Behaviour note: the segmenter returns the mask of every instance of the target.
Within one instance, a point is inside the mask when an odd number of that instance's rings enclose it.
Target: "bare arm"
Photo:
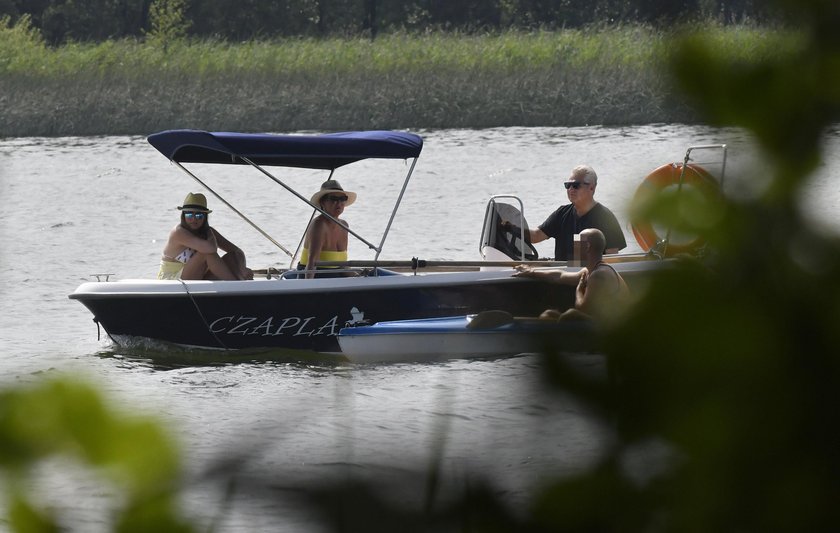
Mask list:
[[[169,239],[163,254],[173,257],[184,248],[190,248],[200,253],[206,254],[213,253],[217,250],[217,245],[216,238],[211,230],[209,239],[202,239],[179,225],[174,228],[170,234]]]
[[[591,316],[601,316],[602,307],[609,302],[611,292],[609,288],[615,284],[612,274],[602,269],[587,274],[581,278],[581,280],[576,291],[576,308],[581,311]]]
[[[541,229],[537,228],[538,229],[529,229],[525,231],[526,242],[533,243],[541,242],[549,238]],[[519,226],[508,221],[503,221],[501,224],[502,229],[518,236],[522,230]]]
[[[531,244],[538,243],[546,240],[549,238],[541,229],[537,228],[538,229],[529,229],[528,232],[530,239]]]
[[[211,228],[211,233],[215,235],[216,242],[217,244],[217,248],[221,249],[226,252],[244,256],[244,252],[234,244],[228,240],[214,228]]]
[[[253,279],[253,274],[251,270],[246,267],[247,262],[245,255],[241,249],[221,235],[217,230],[213,229],[217,242],[218,247],[228,253],[223,258],[234,276],[238,279]]]
[[[326,238],[326,225],[323,218],[318,218],[314,221],[309,233],[309,244],[308,248],[309,252],[308,258],[305,270],[305,277],[309,279],[313,278],[316,267],[317,260],[324,246]]]
[[[569,272],[562,270],[537,270],[525,265],[519,265],[515,268],[517,271],[513,277],[519,277],[535,279],[568,285],[576,285],[586,269],[576,272]]]

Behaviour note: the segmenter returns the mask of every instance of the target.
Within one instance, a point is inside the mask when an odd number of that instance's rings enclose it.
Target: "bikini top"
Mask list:
[[[317,261],[346,261],[348,258],[348,254],[347,250],[339,251],[322,250],[319,255]],[[304,265],[308,265],[309,255],[309,250],[306,248],[303,249],[299,263]]]
[[[176,262],[185,263],[197,252],[190,248],[186,248],[174,258]]]

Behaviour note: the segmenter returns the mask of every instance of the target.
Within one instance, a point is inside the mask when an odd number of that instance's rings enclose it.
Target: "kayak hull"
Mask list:
[[[381,322],[372,325],[342,328],[338,336],[339,344],[344,355],[353,362],[390,362],[449,359],[454,358],[488,358],[554,350],[586,351],[594,348],[594,338],[591,324],[587,322],[558,322],[527,318],[516,318],[505,324],[471,329],[469,325],[476,315]]]

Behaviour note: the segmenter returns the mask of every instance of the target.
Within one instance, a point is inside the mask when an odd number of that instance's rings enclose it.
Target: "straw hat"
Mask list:
[[[318,205],[323,196],[333,193],[342,193],[348,197],[348,201],[344,205],[348,206],[355,202],[356,196],[357,196],[355,192],[345,191],[341,186],[337,180],[326,180],[321,186],[320,190],[313,195],[310,200],[313,205]]]
[[[184,205],[178,207],[177,209],[181,210],[198,211],[208,213],[213,212],[207,208],[207,201],[205,195],[201,193],[189,193],[186,197],[183,203]]]

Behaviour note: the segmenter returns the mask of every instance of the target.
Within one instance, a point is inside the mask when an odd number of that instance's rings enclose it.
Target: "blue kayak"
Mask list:
[[[502,311],[490,311],[474,315],[378,322],[372,325],[341,328],[338,337],[339,344],[344,355],[353,362],[410,361],[458,358],[495,357],[552,350],[569,351],[590,351],[595,344],[592,323],[587,321],[556,321],[527,317],[514,317]]]

